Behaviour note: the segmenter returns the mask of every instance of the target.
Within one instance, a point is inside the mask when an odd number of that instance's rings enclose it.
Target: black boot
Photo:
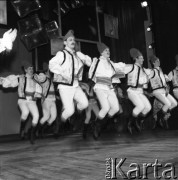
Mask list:
[[[98,119],[94,122],[93,131],[93,137],[95,140],[99,140],[98,139],[101,134],[102,122],[104,120],[100,120]]]
[[[134,121],[134,117],[132,115],[129,119],[127,127],[130,134],[132,135],[133,133],[133,125],[135,122]]]
[[[166,112],[165,112],[161,109],[157,114],[157,119],[159,123],[159,126],[161,126],[161,128],[165,128],[165,120]]]
[[[57,117],[55,121],[54,123],[55,123],[53,137],[56,139],[60,138],[59,137],[59,119]]]
[[[30,143],[33,144],[35,143],[35,127],[31,126],[30,130],[29,131],[29,136],[30,134],[29,140],[30,138]]]
[[[19,131],[20,137],[23,141],[25,138],[25,129],[26,121],[22,120],[21,119],[20,129],[20,133]]]
[[[83,139],[87,139],[87,133],[89,124],[85,124],[84,122],[83,130],[83,134],[81,135],[83,135]]]
[[[163,121],[164,119],[164,125],[165,129],[169,129],[169,126],[168,121],[171,115],[169,112],[167,114],[166,112],[166,116],[165,114]]]
[[[44,124],[41,124],[39,123],[36,129],[37,129],[38,133],[38,135],[40,138],[44,138],[44,133],[46,128],[47,130],[48,125],[46,121]]]
[[[137,117],[136,119],[135,117],[134,126],[137,132],[141,132],[142,131],[141,127],[141,123],[142,119],[141,121],[142,118],[141,117]]]

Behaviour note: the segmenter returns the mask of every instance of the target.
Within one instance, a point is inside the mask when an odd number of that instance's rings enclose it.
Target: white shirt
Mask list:
[[[36,83],[32,78],[32,76],[29,76],[27,73],[26,75],[26,87],[25,92],[31,92],[31,93],[35,92],[36,88]]]
[[[82,62],[78,62],[81,61],[88,66],[90,66],[92,62],[91,58],[89,56],[85,55],[84,54],[80,52],[76,52],[72,50],[66,46],[65,49],[66,50],[70,52],[73,56],[74,60],[74,74],[77,75],[79,71],[79,63],[81,63]],[[64,53],[61,51],[59,51],[49,62],[49,68],[51,71],[52,72],[56,74],[59,74],[64,71],[62,69],[61,66],[62,62],[63,64],[64,57]],[[69,86],[60,84],[59,83],[58,88],[65,88],[63,87],[67,88],[76,87],[80,84],[78,84],[78,80],[76,79],[74,79],[73,86]]]
[[[115,70],[120,70],[125,64],[121,62],[117,63],[114,63],[108,59],[104,58],[106,57],[100,56],[100,60],[97,68],[95,74],[96,78],[99,77],[101,77],[112,78],[112,77],[116,72]],[[109,90],[113,88],[113,86],[110,86],[102,84],[96,83],[94,87],[94,89],[98,89]],[[111,66],[113,65],[113,67]],[[114,67],[114,69],[112,68]],[[112,62],[112,65],[111,64]]]

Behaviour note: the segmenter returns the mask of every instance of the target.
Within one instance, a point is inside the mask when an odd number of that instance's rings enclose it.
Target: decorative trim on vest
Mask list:
[[[64,50],[62,51],[64,55],[64,59],[61,65],[65,62],[66,58],[66,55]]]
[[[143,67],[138,66],[137,64],[133,64],[133,68],[131,70],[127,75],[127,87],[130,88],[128,87],[137,88],[143,88],[146,83],[146,82],[142,84],[139,84],[140,74],[141,68],[142,70],[146,77],[147,77],[147,75]],[[139,69],[134,69],[137,67]],[[130,73],[134,73],[133,75]],[[138,72],[133,72],[136,71]]]
[[[152,78],[151,77],[150,81],[154,80],[152,79],[156,77],[156,72],[157,70],[158,77],[160,81],[161,84],[160,85],[162,86],[155,88],[154,89],[152,83],[150,83],[151,85],[152,91],[160,89],[165,89],[166,88],[163,83],[160,73],[160,72],[161,71],[156,68],[152,69],[154,70],[154,74]]]
[[[94,69],[93,73],[91,77],[92,80],[96,72],[98,65],[100,61],[100,59],[98,59]]]
[[[36,100],[34,96],[35,94],[35,92],[30,92],[26,91],[27,79],[27,78],[25,75],[18,78],[19,83],[18,92],[18,98],[21,99],[28,99],[26,97],[30,96],[31,98],[32,96],[32,100],[35,101]],[[34,78],[31,79],[34,80],[36,82]],[[22,87],[22,91],[21,89]]]
[[[136,65],[138,67],[138,74],[137,74],[136,85],[134,86],[133,85],[127,85],[127,87],[129,88],[129,87],[136,88],[138,87],[138,82],[139,82],[139,75],[140,75],[140,67],[137,65],[136,64],[133,64],[133,67],[130,72],[127,74],[127,79],[128,79],[128,76],[129,74],[134,71]],[[127,81],[129,81],[127,80]]]
[[[100,61],[100,57],[97,61],[94,69],[92,75],[90,79],[94,79],[92,78],[94,77],[98,66]],[[115,73],[116,71],[113,65],[110,61],[108,61],[113,69],[114,71]]]

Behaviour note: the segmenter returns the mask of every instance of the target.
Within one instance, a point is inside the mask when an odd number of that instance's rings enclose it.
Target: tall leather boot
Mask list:
[[[38,134],[40,138],[44,138],[44,132],[48,125],[46,121],[44,124],[41,124],[39,123],[36,129],[38,132]]]
[[[87,139],[87,133],[89,125],[90,124],[86,124],[84,123],[82,135],[83,137],[83,139]]]
[[[93,136],[94,140],[98,140],[98,139],[101,134],[101,129],[103,122],[102,123],[103,120],[98,119],[94,122],[93,129]]]
[[[133,126],[135,122],[134,123],[135,118],[131,115],[129,119],[127,127],[130,134],[132,135],[133,133]]]
[[[136,117],[134,122],[134,126],[137,132],[141,132],[142,131],[141,126],[142,117],[138,116],[140,117]]]
[[[31,126],[30,131],[29,129],[30,135],[29,133],[30,137],[29,136],[30,139],[30,143],[33,144],[35,143],[35,129],[36,127]]]
[[[164,125],[165,129],[169,129],[169,126],[168,121],[171,115],[170,112],[167,112],[166,115],[165,114],[163,121],[164,119]]]
[[[166,111],[165,113],[162,109],[157,113],[157,116],[159,124],[162,128],[165,128],[165,120],[164,120],[166,115]]]
[[[53,136],[56,140],[57,139],[59,138],[59,118],[57,117],[54,123],[55,123],[54,131]]]
[[[25,120],[21,120],[20,129],[20,133],[19,131],[20,137],[23,141],[25,138],[25,129],[26,121]]]

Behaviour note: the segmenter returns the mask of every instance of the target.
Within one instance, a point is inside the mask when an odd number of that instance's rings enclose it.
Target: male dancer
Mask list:
[[[34,139],[35,127],[36,127],[38,123],[39,115],[38,109],[36,103],[36,97],[38,97],[39,87],[39,86],[38,82],[43,81],[44,81],[45,76],[42,76],[34,75],[34,70],[32,65],[28,61],[24,61],[23,63],[23,67],[25,72],[25,74],[21,75],[9,75],[8,77],[2,78],[1,79],[3,88],[16,87],[18,86],[18,94],[19,98],[18,101],[18,105],[21,111],[21,118],[20,135],[23,140],[24,136],[24,131],[26,123],[26,121],[30,113],[32,116],[32,125],[30,129],[30,140],[31,144],[34,144]]]
[[[143,68],[143,65],[144,59],[142,54],[138,49],[132,48],[130,50],[130,55],[133,60],[134,60],[134,64],[126,65],[123,69],[123,71],[126,75],[127,73],[127,84],[128,88],[127,91],[129,100],[133,103],[134,107],[133,111],[128,123],[128,129],[131,134],[133,133],[133,126],[139,131],[141,131],[141,128],[139,124],[140,119],[144,118],[149,112],[151,109],[151,105],[144,93],[144,88],[146,88],[148,83],[148,77],[146,73],[145,68]]]
[[[168,94],[170,93],[166,91],[167,86],[166,79],[165,75],[164,75],[162,70],[160,67],[160,62],[159,58],[154,55],[153,54],[150,58],[150,62],[154,68],[153,69],[150,73],[150,81],[151,87],[153,92],[152,93],[163,105],[162,109],[159,112],[159,117],[158,117],[161,121],[164,120],[166,125],[167,130],[169,128],[166,116],[167,118],[167,113],[168,113],[177,106],[177,102],[171,94]]]
[[[42,137],[43,137],[44,130],[48,128],[47,127],[51,126],[54,121],[56,120],[57,114],[56,99],[54,85],[52,81],[51,74],[48,68],[48,65],[44,63],[43,66],[44,69],[43,70],[46,76],[45,80],[44,81],[40,83],[40,85],[42,88],[41,100],[42,108],[43,115],[39,122],[39,132]]]
[[[59,92],[63,106],[63,110],[61,116],[61,120],[65,123],[67,119],[73,115],[75,110],[74,105],[74,100],[77,104],[77,108],[80,112],[88,107],[88,100],[85,94],[79,85],[79,80],[82,80],[83,69],[84,65],[90,66],[92,61],[90,57],[78,51],[78,52],[75,51],[76,43],[74,32],[70,29],[64,37],[64,43],[65,47],[63,51],[59,51],[49,62],[49,67],[50,71],[54,73],[54,81],[58,83],[59,84],[58,86]]]
[[[96,58],[94,59],[89,71],[89,78],[93,80],[96,84],[95,83],[94,90],[95,92],[101,108],[98,114],[98,116],[95,127],[93,137],[94,135],[94,139],[98,138],[100,134],[102,123],[103,125],[103,120],[108,113],[108,117],[113,117],[119,110],[119,103],[113,87],[112,84],[112,78],[115,73],[122,67],[124,66],[124,64],[120,62],[119,63],[115,63],[110,60],[110,50],[108,46],[107,46],[103,43],[98,43],[97,46],[100,53],[100,55],[99,59]]]

